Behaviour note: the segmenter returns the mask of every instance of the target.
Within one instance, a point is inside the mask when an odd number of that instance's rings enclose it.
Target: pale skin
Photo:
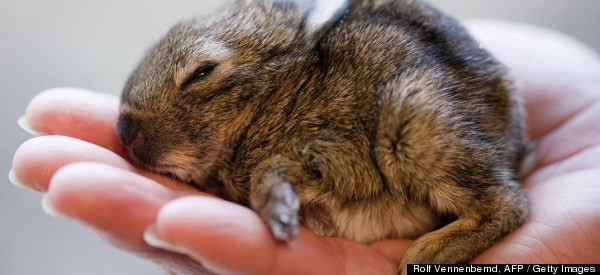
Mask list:
[[[296,239],[288,243],[276,241],[259,216],[249,209],[205,194],[165,177],[140,170],[127,162],[114,132],[114,127],[118,114],[118,97],[76,89],[59,88],[44,92],[35,97],[27,108],[26,117],[31,129],[44,134],[24,143],[16,152],[13,164],[14,175],[23,186],[46,194],[46,203],[51,212],[84,223],[100,233],[106,240],[125,250],[151,260],[169,270],[187,273],[200,271],[200,263],[210,270],[227,273],[266,274],[394,274],[406,249],[412,244],[413,240],[385,240],[369,246],[343,239],[318,237],[302,227]],[[571,39],[555,33],[531,27],[504,22],[479,20],[468,22],[468,27],[480,42],[510,68],[519,86],[518,92],[524,100],[529,137],[543,139],[537,150],[538,163],[523,185],[531,201],[531,213],[525,224],[471,261],[475,263],[600,263],[600,159],[600,60],[596,54]]]

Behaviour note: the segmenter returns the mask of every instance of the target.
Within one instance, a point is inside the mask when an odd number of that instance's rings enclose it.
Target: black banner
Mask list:
[[[464,274],[468,273],[475,274],[515,274],[545,274],[549,275],[570,274],[597,274],[598,270],[598,265],[579,265],[545,264],[497,264],[475,265],[470,264],[460,265],[421,264],[408,264],[408,274],[418,274],[422,275],[429,274]]]

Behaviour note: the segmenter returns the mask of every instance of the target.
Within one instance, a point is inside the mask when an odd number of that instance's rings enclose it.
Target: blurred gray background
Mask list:
[[[40,206],[41,195],[14,187],[9,182],[7,177],[15,150],[30,136],[18,128],[16,121],[23,114],[28,101],[37,93],[50,87],[69,86],[80,87],[117,95],[129,74],[146,49],[164,33],[176,21],[195,15],[209,13],[227,1],[219,0],[182,0],[160,1],[156,0],[134,1],[112,0],[97,1],[81,0],[0,0],[0,95],[0,127],[3,128],[0,145],[0,174],[7,175],[0,182],[0,274],[166,274],[161,269],[148,262],[120,251],[102,242],[93,231],[73,222],[53,219],[43,213]],[[544,26],[564,32],[584,42],[594,49],[600,52],[600,1],[592,0],[571,1],[567,0],[432,0],[434,4],[461,19],[477,17],[501,18]]]

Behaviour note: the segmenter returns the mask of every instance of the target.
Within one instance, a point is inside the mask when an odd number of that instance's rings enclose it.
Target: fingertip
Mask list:
[[[70,163],[88,161],[102,162],[111,165],[125,169],[130,169],[129,163],[113,152],[99,146],[74,138],[62,136],[41,136],[26,141],[16,150],[12,163],[14,178],[23,186],[36,191],[45,192],[48,188],[51,178],[58,169]]]
[[[26,124],[24,126],[29,129],[39,132],[45,132],[51,134],[50,130],[45,123],[44,117],[48,115],[48,112],[61,105],[65,106],[65,98],[74,93],[87,93],[88,91],[82,89],[70,88],[65,87],[63,88],[53,88],[45,90],[35,95],[30,101],[26,108],[26,111],[24,117],[20,122]]]
[[[193,253],[192,253],[186,248],[179,246],[174,245],[163,240],[158,237],[155,230],[155,225],[151,224],[144,232],[144,240],[146,244],[152,247],[164,250],[175,253],[193,257]],[[224,270],[219,268],[211,265],[208,261],[204,260],[200,260],[196,257],[197,264],[196,267],[201,267],[200,271],[195,270],[192,273],[188,272],[182,272],[182,274],[203,274],[207,272],[213,274],[229,274]]]
[[[182,247],[176,246],[168,243],[158,238],[155,232],[155,228],[154,224],[153,224],[146,228],[143,235],[144,240],[148,245],[153,247],[162,249],[173,252],[187,255],[189,253],[188,250]]]
[[[44,195],[42,198],[41,203],[42,210],[48,215],[54,218],[64,219],[69,220],[70,218],[56,210],[56,209],[51,201],[50,197],[48,195]]]
[[[10,180],[15,186],[22,187],[25,189],[37,192],[46,192],[48,183],[54,171],[50,171],[47,167],[40,164],[45,160],[41,158],[33,158],[30,156],[34,155],[39,147],[37,146],[38,138],[33,138],[26,141],[17,148],[13,157],[11,173],[9,175]]]
[[[41,131],[37,131],[32,129],[31,126],[28,121],[27,117],[24,115],[17,120],[17,122],[18,126],[23,130],[28,133],[34,136],[40,136],[45,135],[47,134]]]
[[[171,201],[162,208],[157,217],[158,229],[167,236],[180,237],[190,237],[202,242],[211,240],[201,240],[204,236],[195,234],[198,232],[204,232],[211,236],[230,240],[241,241],[245,235],[253,236],[243,240],[252,243],[262,243],[273,241],[267,227],[255,212],[246,207],[226,201],[221,199],[203,196],[188,196]],[[171,242],[176,243],[176,239],[171,240]],[[182,244],[190,244],[186,241]]]
[[[188,255],[200,262],[211,270],[226,273],[246,272],[252,274],[266,273],[266,268],[277,243],[272,237],[266,226],[258,216],[251,210],[243,206],[215,198],[200,196],[188,196],[171,201],[162,208],[157,216],[153,232],[160,241],[157,247],[164,247],[165,243],[167,248],[177,247],[181,251],[187,251]],[[252,257],[259,251],[262,257]]]
[[[48,192],[51,209],[50,213],[59,213],[63,215],[80,221],[85,224],[131,244],[145,244],[143,237],[144,230],[153,223],[160,208],[175,196],[173,192],[156,182],[128,171],[104,164],[87,162],[80,162],[67,165],[58,170],[52,178]]]
[[[118,117],[119,99],[115,96],[77,88],[55,88],[41,92],[31,100],[26,109],[25,116],[27,118],[21,121],[26,122],[25,126],[34,131],[48,134],[69,136],[84,140],[101,146],[119,153],[121,147],[114,132],[114,125]]]
[[[42,191],[36,189],[32,186],[30,185],[26,185],[23,183],[21,181],[16,175],[14,171],[14,169],[10,169],[8,177],[10,182],[15,186],[19,188],[23,189],[37,193],[41,193]]]
[[[51,207],[48,207],[51,217],[53,213],[62,213],[62,215],[78,219],[80,218],[79,213],[84,212],[88,212],[94,203],[95,197],[89,195],[92,193],[97,193],[97,195],[102,195],[92,186],[90,186],[90,181],[85,179],[91,176],[85,172],[90,168],[84,163],[71,163],[58,168],[51,177],[47,195],[45,199],[46,206],[51,205]],[[95,177],[94,181],[98,180]]]

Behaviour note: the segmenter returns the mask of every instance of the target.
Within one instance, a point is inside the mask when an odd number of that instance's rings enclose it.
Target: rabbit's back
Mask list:
[[[328,203],[332,221],[313,213],[306,213],[305,224],[322,234],[347,237],[365,242],[369,242],[387,237],[415,237],[433,229],[444,220],[468,213],[492,211],[488,207],[511,201],[517,209],[525,209],[525,201],[515,181],[525,142],[521,110],[511,82],[506,76],[506,70],[454,20],[421,3],[410,1],[355,1],[343,22],[332,28],[318,45],[318,69],[322,75],[312,86],[316,88],[311,98],[312,114],[304,116],[307,122],[313,117],[323,117],[333,134],[323,138],[329,142],[353,144],[353,148],[329,153],[345,155],[340,158],[352,158],[370,165],[354,165],[355,174],[327,178],[324,182],[343,182],[344,187],[334,191],[338,197],[320,196],[337,203]],[[319,201],[299,191],[298,196],[307,206],[311,200]],[[349,165],[347,160],[339,160],[338,166]],[[314,136],[308,128],[301,135]],[[346,202],[344,207],[335,207],[341,200]],[[324,195],[331,188],[323,187]],[[351,199],[362,198],[354,204]],[[523,212],[515,219],[522,219]]]

